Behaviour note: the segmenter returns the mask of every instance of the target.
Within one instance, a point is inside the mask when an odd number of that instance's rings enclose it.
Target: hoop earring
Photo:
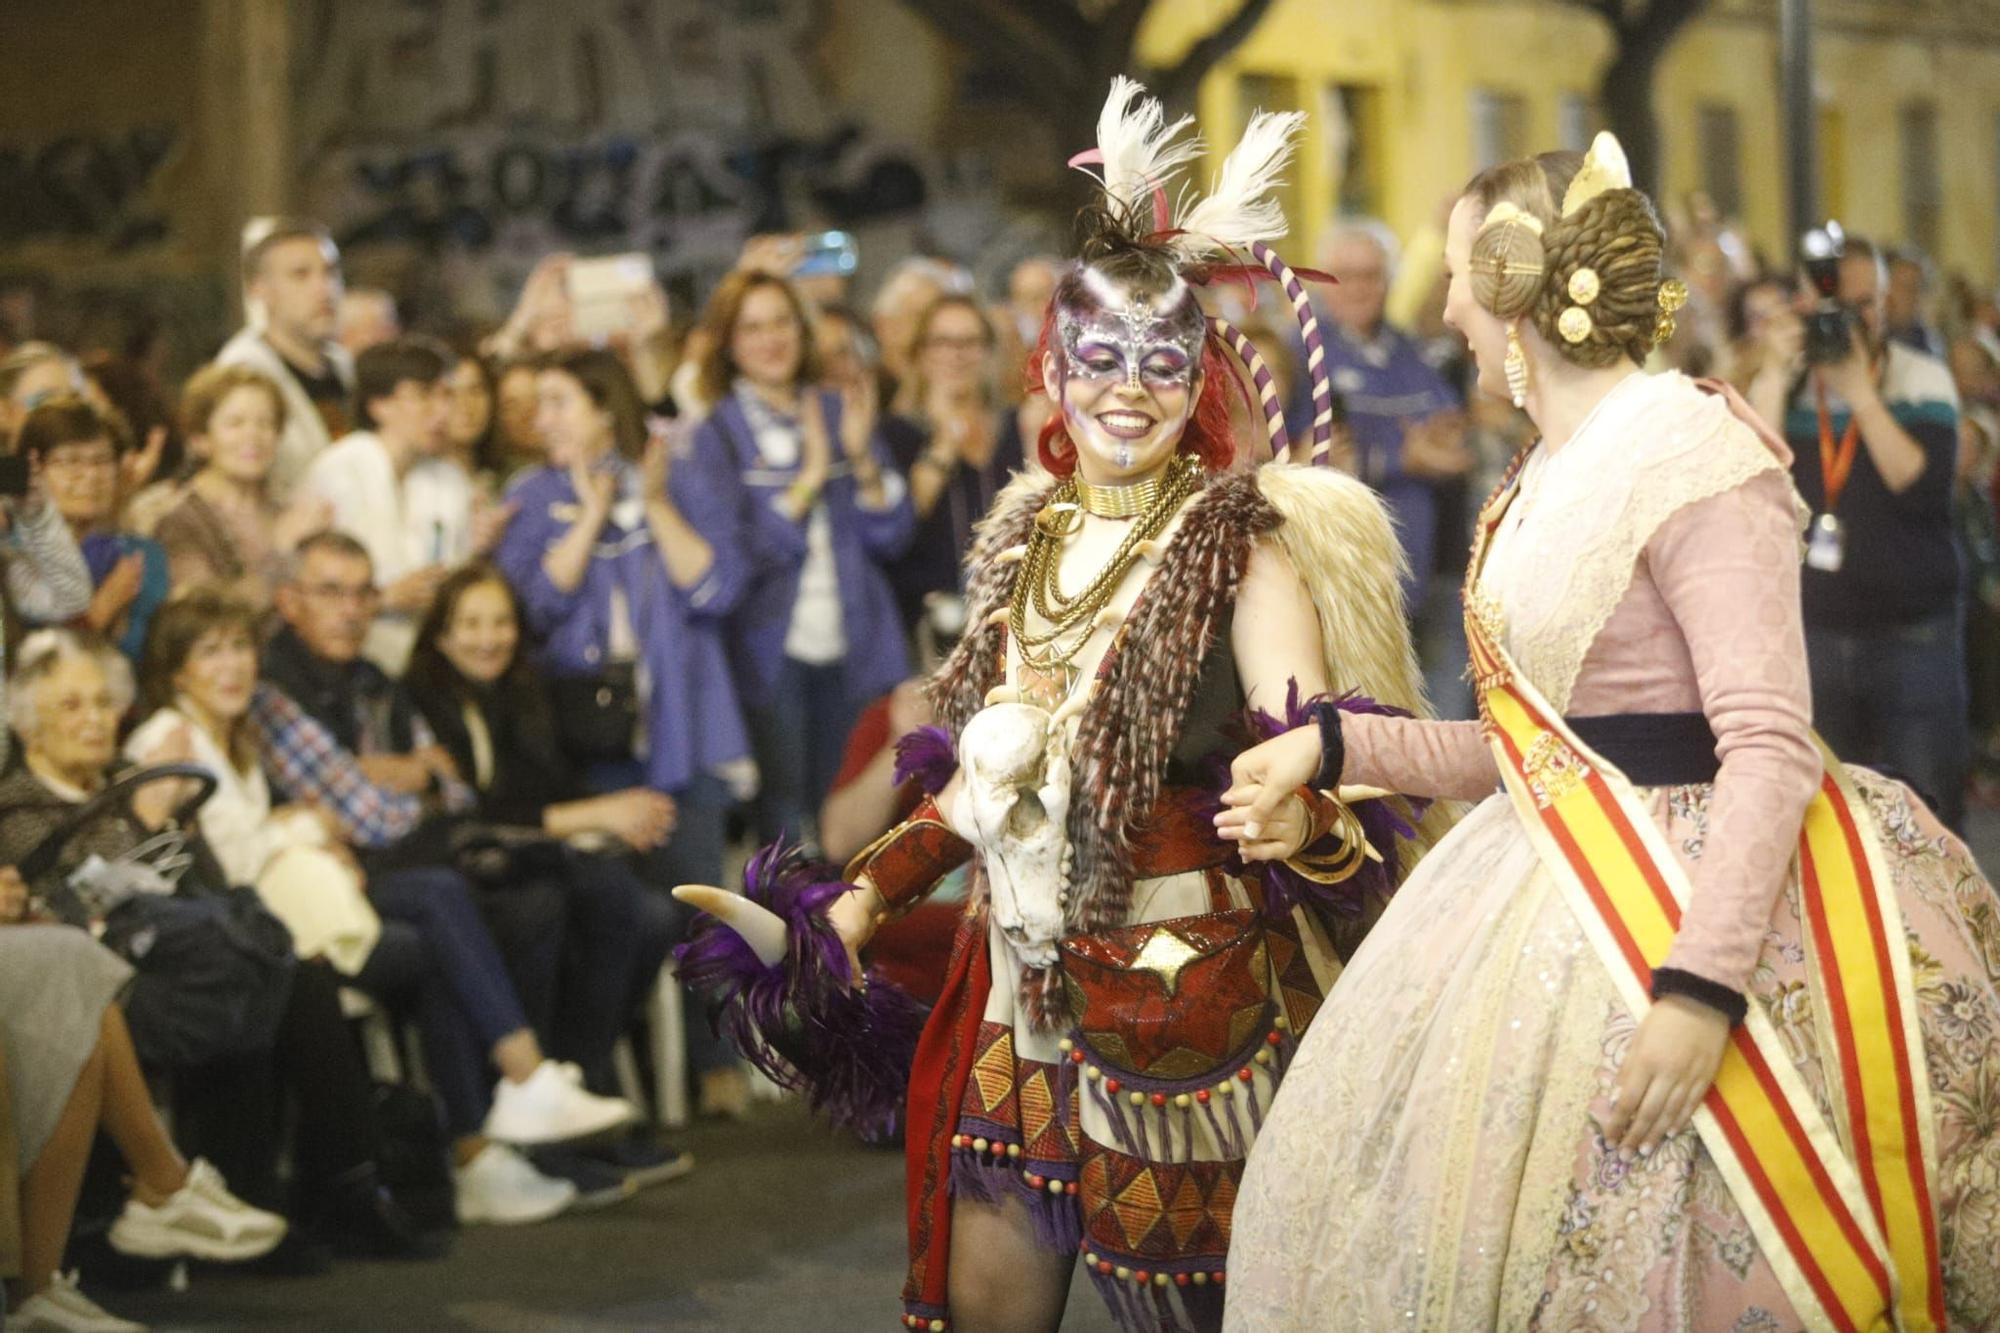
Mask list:
[[[1518,409],[1524,408],[1529,379],[1528,366],[1518,332],[1518,324],[1510,322],[1508,326],[1508,348],[1503,365],[1513,404]]]

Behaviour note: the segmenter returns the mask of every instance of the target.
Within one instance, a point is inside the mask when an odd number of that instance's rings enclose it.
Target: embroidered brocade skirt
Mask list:
[[[1802,1327],[1725,1184],[1692,1129],[1664,1142],[1646,1158],[1623,1162],[1602,1138],[1613,1080],[1636,1025],[1502,795],[1475,809],[1417,868],[1357,952],[1299,1052],[1246,1171],[1237,1210],[1226,1323],[1231,1330],[1405,1329],[1730,1330],[1757,1333]],[[1932,1089],[1946,1298],[1953,1328],[2000,1328],[2000,902],[1965,849],[1900,787],[1863,770],[1850,770],[1879,831],[1902,909]],[[1807,988],[1795,876],[1776,907],[1750,991],[1769,1014],[1808,1087],[1828,1102]],[[1700,858],[1711,787],[1641,791],[1673,847],[1690,861]]]

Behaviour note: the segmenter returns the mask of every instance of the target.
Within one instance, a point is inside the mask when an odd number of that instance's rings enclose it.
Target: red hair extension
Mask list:
[[[1234,385],[1246,404],[1254,406],[1222,343],[1211,325],[1204,336],[1201,363],[1203,386],[1176,452],[1195,454],[1210,472],[1226,470],[1233,460],[1235,449],[1227,398],[1228,386]],[[1057,478],[1069,478],[1076,468],[1076,450],[1065,429],[1060,404],[1041,429],[1036,447],[1041,466]],[[1060,366],[1062,354],[1052,346],[1056,312],[1053,301],[1045,317],[1034,355],[1029,360],[1026,386],[1029,393],[1046,393],[1041,371],[1044,356],[1053,350]]]

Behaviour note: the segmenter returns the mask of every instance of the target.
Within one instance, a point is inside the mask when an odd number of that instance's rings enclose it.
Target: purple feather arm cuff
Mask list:
[[[894,779],[897,786],[915,779],[926,795],[937,796],[950,781],[958,766],[952,737],[943,727],[927,725],[919,727],[897,740]]]
[[[1347,916],[1361,912],[1372,891],[1391,891],[1401,879],[1398,843],[1416,838],[1415,821],[1420,820],[1430,804],[1420,799],[1400,797],[1357,802],[1353,807],[1368,842],[1382,857],[1380,864],[1369,860],[1354,876],[1336,885],[1319,884],[1279,862],[1246,862],[1234,855],[1224,868],[1230,873],[1258,880],[1264,888],[1266,913],[1282,916],[1304,901]],[[1410,717],[1409,713],[1355,692],[1330,697],[1322,694],[1303,699],[1296,679],[1289,684],[1283,718],[1259,708],[1247,709],[1238,719],[1231,736],[1245,749],[1297,728],[1317,725],[1315,705],[1330,700],[1340,711]],[[1224,789],[1230,781],[1225,763],[1219,778]]]
[[[849,958],[825,911],[851,885],[819,875],[796,849],[777,843],[759,852],[745,871],[745,896],[778,915],[788,928],[788,955],[781,963],[766,967],[737,932],[711,918],[696,936],[674,950],[681,981],[707,994],[715,1006],[712,1021],[745,1058],[780,1085],[805,1092],[814,1111],[868,1136],[892,1130],[905,1098],[911,1060],[926,1017],[923,1007],[903,989],[871,973],[863,989],[852,987]]]

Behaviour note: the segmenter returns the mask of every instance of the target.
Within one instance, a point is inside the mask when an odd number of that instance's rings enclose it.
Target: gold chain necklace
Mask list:
[[[1185,455],[1174,461],[1147,508],[1142,510],[1112,557],[1074,598],[1063,594],[1058,583],[1062,542],[1082,525],[1082,509],[1078,500],[1078,483],[1072,478],[1060,484],[1036,520],[1011,598],[1010,628],[1024,665],[1043,674],[1072,673],[1071,663],[1089,639],[1097,614],[1108,604],[1139,559],[1138,547],[1158,536],[1200,482],[1200,463]],[[1030,605],[1049,628],[1044,633],[1032,633],[1027,626]]]

